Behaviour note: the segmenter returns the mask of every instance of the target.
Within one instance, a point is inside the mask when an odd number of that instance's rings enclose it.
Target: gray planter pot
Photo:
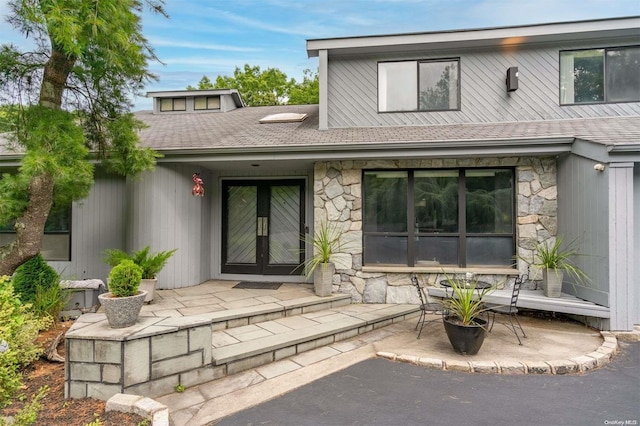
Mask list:
[[[138,318],[139,314],[147,293],[139,290],[137,295],[126,297],[114,297],[110,292],[102,294],[98,296],[100,302],[103,307],[110,327],[113,328],[123,328],[131,326],[135,324]]]
[[[561,297],[562,284],[563,280],[563,270],[553,269],[543,269],[544,295],[552,298],[557,298]]]
[[[332,263],[328,263],[326,264],[320,264],[314,271],[314,291],[317,296],[325,297],[331,295],[332,291],[332,284],[333,276],[335,272],[335,265]]]
[[[142,279],[138,290],[146,291],[147,295],[143,303],[148,303],[152,302],[154,298],[155,290],[157,287],[157,278],[152,279]]]

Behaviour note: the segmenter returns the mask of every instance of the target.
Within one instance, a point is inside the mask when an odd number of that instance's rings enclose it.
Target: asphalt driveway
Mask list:
[[[488,375],[431,369],[380,359],[370,359],[306,385],[278,398],[223,419],[219,425],[403,425],[537,425],[640,425],[640,343],[620,343],[621,350],[612,362],[602,368],[585,374],[557,376],[547,375]]]

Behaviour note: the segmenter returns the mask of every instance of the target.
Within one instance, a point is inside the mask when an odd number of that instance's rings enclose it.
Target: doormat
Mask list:
[[[241,281],[232,288],[241,289],[261,289],[276,290],[280,287],[282,283],[272,282],[263,282]]]

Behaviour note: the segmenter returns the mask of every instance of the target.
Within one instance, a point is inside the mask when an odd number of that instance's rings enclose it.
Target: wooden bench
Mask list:
[[[556,312],[602,318],[610,318],[610,308],[577,298],[577,297],[563,293],[560,298],[552,298],[544,296],[542,290],[529,290],[521,289],[519,296],[517,306],[523,309],[529,309]],[[495,290],[485,296],[485,301],[489,303],[507,305],[510,303],[511,293],[511,289]],[[441,287],[427,287],[429,296],[442,298],[446,297],[446,289]]]

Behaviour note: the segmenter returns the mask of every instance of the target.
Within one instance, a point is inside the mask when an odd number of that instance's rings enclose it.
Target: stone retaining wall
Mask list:
[[[556,161],[554,157],[536,158],[510,158],[499,158],[350,161],[319,162],[314,165],[314,219],[316,228],[325,222],[330,223],[342,230],[341,246],[344,250],[335,257],[336,273],[333,278],[333,291],[350,294],[354,303],[418,303],[418,296],[410,281],[410,273],[416,272],[426,285],[434,285],[443,278],[441,273],[414,268],[407,272],[367,272],[363,270],[362,169],[381,169],[487,167],[514,167],[516,172],[517,254],[524,259],[533,259],[534,248],[540,242],[555,238],[557,234],[557,182]],[[459,272],[471,271],[478,274],[478,278],[509,287],[513,283],[513,275],[528,272],[529,262],[518,260],[518,269],[509,274],[483,274],[481,268],[460,270]],[[528,284],[529,288],[537,286],[534,282]]]
[[[211,320],[183,317],[174,318],[140,317],[135,326],[117,330],[109,328],[104,316],[99,314],[86,314],[81,316],[65,335],[65,398],[81,398],[88,397],[105,400],[118,393],[139,394],[152,397],[172,392],[175,385],[181,384],[187,387],[213,380],[216,371],[212,367]]]

